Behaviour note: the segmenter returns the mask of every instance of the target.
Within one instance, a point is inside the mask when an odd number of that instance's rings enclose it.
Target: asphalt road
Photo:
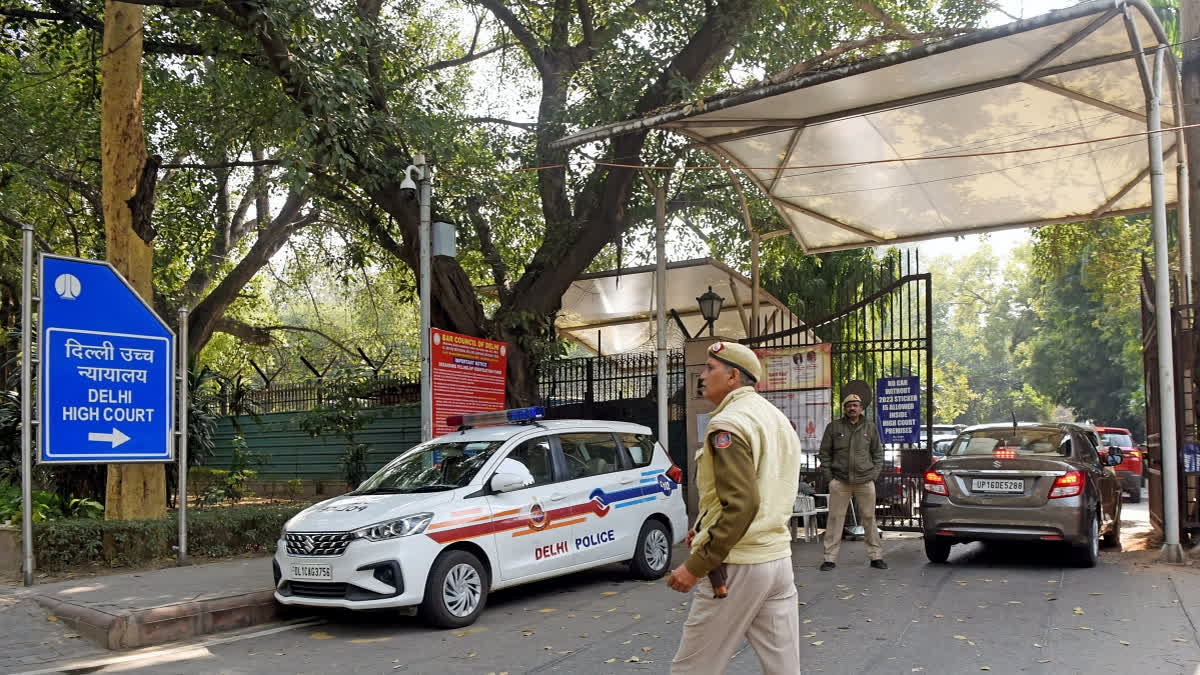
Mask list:
[[[1060,551],[1044,546],[956,546],[948,565],[928,564],[919,537],[889,533],[884,540],[889,571],[868,569],[862,542],[846,542],[836,571],[819,573],[820,545],[814,542],[793,545],[803,633],[801,648],[805,672],[844,673],[1162,673],[1200,675],[1200,638],[1192,621],[1200,621],[1200,571],[1154,564],[1151,552],[1105,552],[1097,569],[1075,569]],[[475,673],[667,673],[687,614],[689,597],[670,591],[663,582],[633,582],[619,565],[495,593],[479,622],[466,630],[427,629],[418,619],[387,614],[324,613],[314,620],[117,657],[121,662],[81,665],[66,672],[205,673]],[[754,650],[745,647],[731,661],[727,673],[761,673]],[[1146,509],[1144,504],[1126,506],[1127,529],[1134,532]]]

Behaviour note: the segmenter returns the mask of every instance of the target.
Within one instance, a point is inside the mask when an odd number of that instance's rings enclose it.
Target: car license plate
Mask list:
[[[979,492],[1010,493],[1024,493],[1024,481],[1020,479],[990,479],[976,478],[972,480],[972,492]]]
[[[331,565],[323,564],[291,564],[291,578],[298,579],[330,580],[332,576],[332,572]]]

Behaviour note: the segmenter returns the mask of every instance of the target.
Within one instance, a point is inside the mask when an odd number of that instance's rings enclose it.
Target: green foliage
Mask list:
[[[88,565],[137,566],[173,556],[172,547],[177,545],[178,517],[172,513],[163,519],[150,521],[120,521],[77,519],[49,520],[36,523],[33,529],[37,568],[49,571],[77,569]],[[284,523],[304,507],[298,506],[255,505],[192,511],[188,513],[188,547],[191,556],[214,557],[251,553],[272,552]],[[105,550],[111,551],[111,559],[105,559]],[[111,545],[105,548],[106,537]]]
[[[103,517],[103,505],[98,501],[88,498],[71,497],[65,500],[53,493],[42,490],[31,491],[32,522],[41,522],[65,518],[76,518],[91,519]],[[20,486],[8,484],[0,484],[0,523],[20,523],[22,516],[22,502]]]
[[[960,423],[971,424],[1009,420],[1014,413],[1021,421],[1049,421],[1053,419],[1054,399],[1043,394],[1044,390],[1029,382],[1032,351],[1027,339],[1039,328],[1031,306],[1037,283],[1031,278],[1029,247],[1014,251],[1006,268],[988,244],[969,255],[932,260],[933,287],[935,420],[940,423]]]
[[[303,493],[303,479],[299,478],[294,478],[286,481],[286,495],[289,500],[295,500]]]
[[[365,414],[360,400],[371,391],[370,373],[353,369],[338,372],[326,380],[327,397],[323,403],[309,411],[300,419],[300,428],[315,438],[329,433],[339,435],[344,439],[344,453],[341,459],[346,485],[351,489],[356,488],[367,476],[366,464],[370,448],[369,444],[360,443],[355,440],[355,434],[375,419]]]
[[[1148,221],[1120,217],[1085,223],[1061,225],[1034,231],[1033,275],[1038,292],[1032,297],[1037,330],[1029,336],[1029,348],[1032,354],[1030,383],[1072,409],[1077,418],[1129,428],[1137,438],[1144,433],[1144,400],[1141,346],[1140,283],[1142,261],[1152,256]]]

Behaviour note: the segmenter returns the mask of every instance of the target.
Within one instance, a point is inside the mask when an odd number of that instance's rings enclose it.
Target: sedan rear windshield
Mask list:
[[[1131,438],[1128,434],[1114,433],[1100,433],[1100,444],[1105,447],[1115,446],[1124,448],[1133,447],[1133,443]]]
[[[948,454],[950,456],[988,456],[1000,454],[1007,454],[1013,457],[1020,456],[1068,456],[1071,452],[1070,435],[1060,430],[1034,429],[1001,429],[983,430],[965,433],[958,438]]]

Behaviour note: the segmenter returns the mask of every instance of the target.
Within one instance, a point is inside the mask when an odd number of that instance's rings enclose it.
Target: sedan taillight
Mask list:
[[[927,471],[924,476],[924,490],[930,493],[948,496],[948,491],[946,486],[944,477],[935,471]]]
[[[1061,498],[1070,497],[1078,495],[1082,492],[1084,484],[1084,478],[1081,472],[1077,471],[1071,471],[1061,476],[1057,477],[1050,491],[1049,498]]]

